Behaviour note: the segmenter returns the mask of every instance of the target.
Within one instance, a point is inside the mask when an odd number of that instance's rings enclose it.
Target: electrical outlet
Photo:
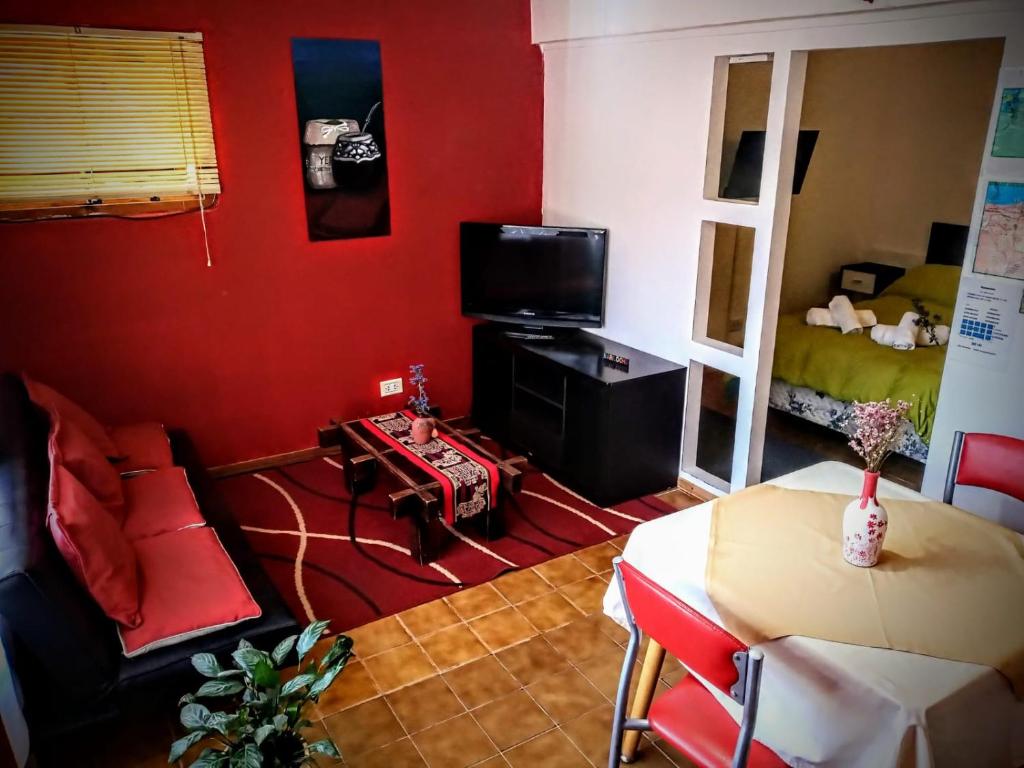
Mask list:
[[[397,394],[401,394],[403,391],[403,381],[400,377],[395,379],[385,380],[379,382],[381,397],[384,397]]]

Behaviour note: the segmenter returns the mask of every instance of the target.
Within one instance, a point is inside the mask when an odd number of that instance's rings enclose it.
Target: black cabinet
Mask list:
[[[588,333],[577,332],[545,342],[510,338],[501,326],[484,324],[473,327],[473,420],[483,433],[524,451],[534,463],[594,503],[605,506],[675,486],[678,474],[686,369],[668,361]],[[605,352],[630,359],[629,370],[607,365],[604,359]]]

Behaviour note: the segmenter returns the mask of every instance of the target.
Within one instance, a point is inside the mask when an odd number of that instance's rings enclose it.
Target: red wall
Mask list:
[[[470,219],[540,222],[543,67],[539,51],[529,43],[529,0],[373,0],[364,3],[316,0],[294,3],[205,0],[17,3],[0,0],[0,20],[11,22],[201,31],[204,35],[216,141],[224,193],[207,218],[214,268],[206,268],[200,220],[194,213],[157,220],[100,219],[0,225],[0,368],[27,369],[111,423],[153,418],[189,430],[208,465],[217,465],[315,445],[315,428],[335,416],[353,417],[400,407],[406,395],[380,399],[377,380],[406,375],[409,363],[426,363],[431,396],[450,413],[466,412],[469,404],[470,323],[458,314],[458,221]],[[392,215],[390,237],[314,243],[307,240],[289,40],[301,36],[379,39],[382,51]]]

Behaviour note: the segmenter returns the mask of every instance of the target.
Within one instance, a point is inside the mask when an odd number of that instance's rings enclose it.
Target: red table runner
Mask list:
[[[438,481],[442,490],[442,508],[445,520],[450,524],[495,507],[498,484],[498,469],[496,464],[480,456],[466,446],[441,433],[425,444],[417,445],[411,437],[411,425],[416,416],[412,411],[405,411],[381,415],[359,420],[363,426]]]

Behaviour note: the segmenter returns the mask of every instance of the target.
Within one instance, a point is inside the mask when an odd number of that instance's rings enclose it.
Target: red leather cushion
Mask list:
[[[1024,501],[1024,440],[1006,436],[984,433],[967,433],[964,438],[956,480],[958,484],[983,487],[1003,493]]]
[[[652,729],[670,744],[700,766],[730,766],[739,734],[739,727],[729,714],[695,678],[687,675],[672,689],[655,700],[648,715]],[[748,768],[781,768],[786,765],[776,754],[755,739],[751,745],[747,764]]]
[[[139,563],[142,623],[134,628],[119,627],[119,632],[124,654],[129,657],[198,637],[261,615],[260,610],[213,530],[207,527],[184,529],[134,542]]]
[[[50,495],[47,525],[60,552],[80,581],[108,616],[118,622],[130,626],[138,625],[141,619],[139,612],[140,602],[136,554],[111,515],[106,512],[83,484],[70,472],[58,463],[51,471]]]
[[[122,473],[164,468],[173,466],[173,462],[169,440],[163,426],[155,421],[111,427],[109,433],[121,458],[115,462],[115,468]]]
[[[178,466],[144,473],[122,480],[125,498],[123,532],[132,541],[186,528],[201,526],[205,523],[183,469]]]
[[[74,423],[98,449],[102,454],[108,457],[118,456],[118,449],[103,425],[82,408],[50,387],[34,380],[23,373],[22,378],[30,398],[34,403],[48,411],[52,420],[56,416],[65,421]]]
[[[124,501],[121,478],[110,462],[79,428],[73,421],[66,421],[58,417],[53,423],[50,441],[51,460],[61,464],[76,477],[103,506],[116,518],[119,523],[123,522],[123,509]]]
[[[627,562],[623,561],[621,567],[628,602],[636,622],[641,629],[656,640],[679,660],[727,694],[739,676],[732,657],[735,652],[748,650],[746,645],[650,579]]]

